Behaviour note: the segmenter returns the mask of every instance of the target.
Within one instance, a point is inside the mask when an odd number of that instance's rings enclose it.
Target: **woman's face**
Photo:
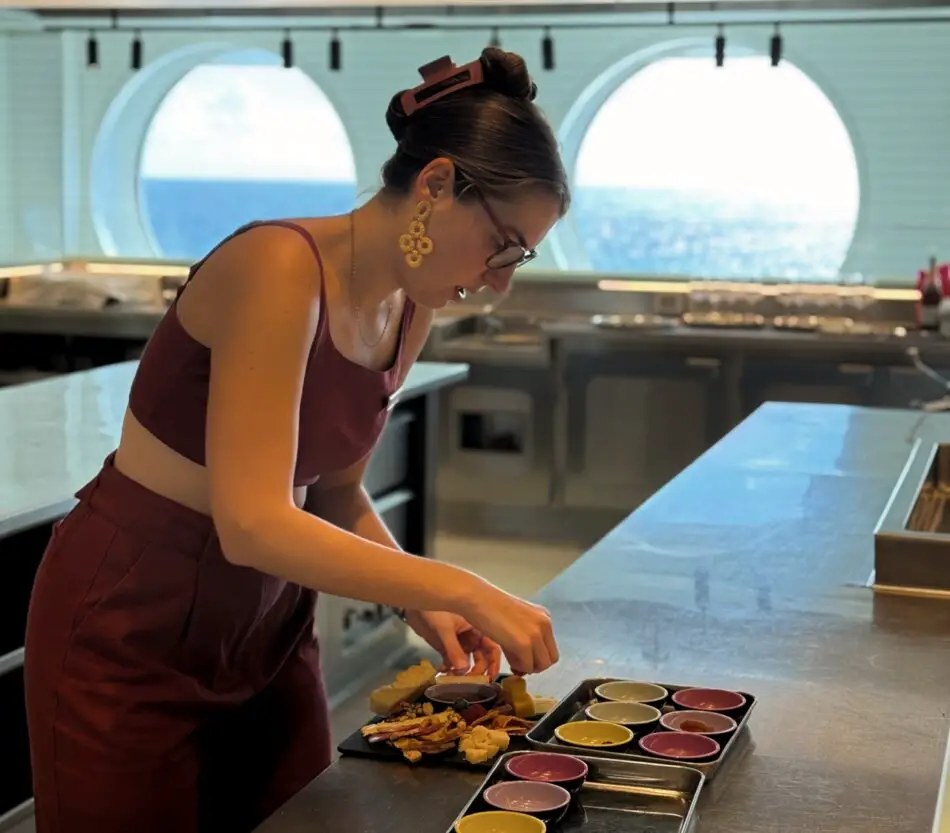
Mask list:
[[[423,256],[418,268],[407,267],[404,273],[404,290],[415,302],[430,309],[438,309],[460,298],[460,292],[470,294],[487,287],[499,294],[507,293],[515,268],[534,257],[534,251],[560,217],[560,203],[554,196],[528,189],[514,202],[484,196],[474,188],[469,188],[462,199],[454,197],[455,171],[453,164],[447,160],[434,160],[420,174],[408,209],[407,228],[419,202],[428,201],[432,210],[424,221],[426,235],[432,242],[432,252]]]

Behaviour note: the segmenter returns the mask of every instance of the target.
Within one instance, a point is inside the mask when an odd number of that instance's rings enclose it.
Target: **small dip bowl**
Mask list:
[[[634,738],[633,732],[626,727],[616,724],[599,721],[577,721],[564,724],[555,729],[555,736],[561,742],[573,746],[594,749],[619,749],[631,743]]]
[[[628,728],[636,734],[643,734],[652,731],[660,721],[661,713],[659,709],[653,706],[637,702],[609,701],[594,704],[588,707],[585,711],[586,716],[592,720],[619,724]]]
[[[709,688],[689,688],[674,692],[671,698],[675,708],[682,710],[698,710],[724,713],[728,714],[740,711],[746,704],[746,698],[740,693],[728,690]]]
[[[737,727],[736,721],[727,715],[716,712],[697,710],[672,711],[661,717],[659,723],[662,728],[671,731],[693,733],[716,737],[728,734],[735,731]]]
[[[660,709],[669,695],[668,690],[656,684],[639,682],[616,681],[602,684],[595,689],[595,694],[599,699],[608,701],[631,702],[647,704]]]
[[[455,829],[456,833],[546,833],[547,828],[544,822],[532,816],[518,813],[502,811],[491,811],[468,815],[456,822]]]
[[[450,708],[463,699],[470,705],[479,705],[487,709],[500,697],[500,688],[496,685],[473,683],[446,683],[444,684],[436,684],[426,689],[424,694],[425,698],[437,706],[443,708]]]
[[[536,781],[508,781],[495,784],[484,791],[482,798],[485,803],[494,809],[525,814],[548,820],[555,818],[566,810],[571,801],[571,794],[564,788],[555,784]]]
[[[531,752],[512,757],[506,761],[505,768],[509,775],[519,780],[557,784],[573,793],[582,786],[588,774],[588,765],[582,760],[571,755],[541,752]]]
[[[656,732],[640,739],[639,746],[646,753],[663,758],[682,761],[700,761],[712,758],[719,754],[721,748],[719,743],[714,739],[701,734],[682,732]]]

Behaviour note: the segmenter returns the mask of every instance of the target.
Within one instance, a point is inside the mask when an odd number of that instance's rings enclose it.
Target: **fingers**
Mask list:
[[[463,649],[459,641],[458,635],[452,627],[436,628],[436,630],[441,646],[441,652],[444,663],[453,671],[460,674],[468,673],[471,663],[470,653]]]
[[[558,662],[560,658],[559,649],[555,636],[552,623],[548,615],[547,627],[543,630],[543,639],[547,654],[550,659],[552,665]]]
[[[522,644],[515,647],[512,652],[506,652],[513,671],[517,668],[519,673],[538,673],[548,669],[559,660],[559,651],[554,635],[549,613],[538,606],[535,626]]]
[[[495,680],[499,676],[500,670],[502,653],[499,645],[488,638],[483,638],[479,647],[473,655],[474,665],[471,673],[486,676],[491,680]]]
[[[547,648],[546,642],[542,638],[535,642],[533,654],[534,664],[533,673],[539,673],[550,667],[553,663]]]
[[[514,675],[523,676],[534,672],[534,668],[535,662],[534,658],[533,645],[530,639],[524,638],[507,645],[503,648],[504,654]]]
[[[475,676],[488,676],[489,670],[489,661],[485,651],[481,648],[476,648],[472,654],[472,665],[468,675]]]

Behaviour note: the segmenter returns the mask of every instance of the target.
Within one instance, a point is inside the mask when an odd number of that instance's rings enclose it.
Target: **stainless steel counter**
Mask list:
[[[751,721],[752,741],[736,764],[712,785],[702,804],[699,831],[715,833],[923,833],[933,822],[948,729],[947,706],[950,689],[950,604],[939,600],[873,595],[866,585],[873,565],[873,530],[916,437],[950,439],[950,417],[836,406],[771,404],[764,406],[651,499],[539,595],[556,619],[563,659],[555,670],[531,682],[535,691],[560,696],[580,677],[608,675],[733,686],[756,693],[761,700]],[[343,759],[304,790],[259,829],[259,833],[372,830],[376,833],[443,833],[480,779],[474,773]]]

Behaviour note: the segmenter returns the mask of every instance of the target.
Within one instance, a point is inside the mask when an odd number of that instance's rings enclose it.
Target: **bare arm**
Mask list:
[[[311,487],[308,494],[308,508],[312,508],[319,517],[362,538],[396,549],[402,548],[395,539],[374,506],[371,498],[361,482],[369,459],[368,457],[336,476],[334,485],[322,484]]]
[[[400,607],[450,610],[465,614],[471,598],[496,590],[472,574],[446,564],[417,559],[344,530],[296,508],[293,501],[293,477],[297,448],[299,408],[306,364],[318,320],[320,276],[310,250],[294,233],[270,227],[249,231],[220,252],[210,279],[221,280],[220,303],[211,342],[211,372],[206,439],[212,514],[227,559],[331,594]]]

